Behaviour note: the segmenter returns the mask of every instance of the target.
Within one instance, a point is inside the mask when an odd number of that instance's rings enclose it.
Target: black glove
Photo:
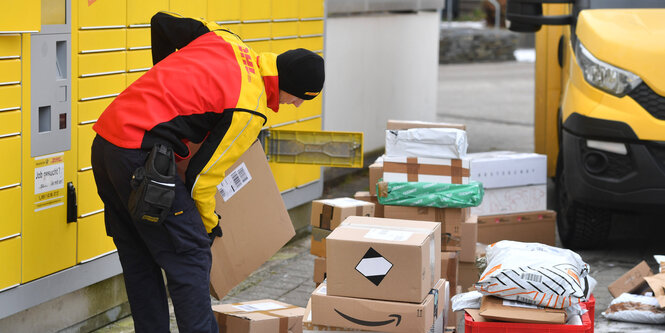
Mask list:
[[[222,237],[223,235],[223,233],[219,223],[219,221],[221,218],[221,216],[215,212],[218,218],[218,223],[211,231],[208,235],[210,240],[210,246],[212,246],[214,241],[216,237]]]

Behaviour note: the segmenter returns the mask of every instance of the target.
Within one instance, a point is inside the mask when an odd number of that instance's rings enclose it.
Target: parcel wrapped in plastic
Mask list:
[[[467,184],[456,184],[421,182],[383,182],[381,179],[377,184],[377,195],[379,203],[385,205],[448,208],[462,208],[478,206],[482,201],[484,193],[482,184],[478,182],[472,181]]]
[[[387,130],[385,145],[386,156],[399,156],[448,159],[459,159],[466,156],[468,145],[466,131],[452,128],[413,128],[405,130]]]
[[[481,294],[494,296],[552,308],[565,308],[586,300],[594,283],[590,282],[589,267],[578,254],[570,250],[550,246],[538,243],[526,243],[503,240],[488,246],[486,251],[487,265],[475,287]]]

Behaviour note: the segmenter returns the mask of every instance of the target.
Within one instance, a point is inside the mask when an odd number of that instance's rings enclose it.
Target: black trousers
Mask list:
[[[169,332],[169,310],[162,269],[165,273],[169,292],[174,308],[179,332],[219,332],[211,307],[209,287],[211,262],[210,241],[201,218],[189,194],[180,178],[176,183],[176,194],[171,214],[161,225],[157,226],[134,222],[130,217],[127,203],[131,189],[130,182],[133,171],[143,165],[150,151],[119,148],[97,135],[92,144],[92,166],[98,192],[103,202],[107,234],[112,237],[117,248],[124,275],[125,283],[136,332]]]

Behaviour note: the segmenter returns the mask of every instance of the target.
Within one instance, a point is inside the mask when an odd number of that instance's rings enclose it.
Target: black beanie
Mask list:
[[[323,86],[325,77],[324,68],[324,62],[322,57],[311,51],[301,48],[287,51],[277,56],[277,64],[279,83],[279,89],[304,100],[311,100],[319,94]]]

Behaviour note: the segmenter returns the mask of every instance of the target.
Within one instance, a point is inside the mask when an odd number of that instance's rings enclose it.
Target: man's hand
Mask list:
[[[223,235],[223,233],[219,223],[221,217],[216,211],[215,213],[218,218],[218,223],[211,231],[208,235],[210,239],[210,246],[212,246],[216,237],[220,237],[220,239]]]

